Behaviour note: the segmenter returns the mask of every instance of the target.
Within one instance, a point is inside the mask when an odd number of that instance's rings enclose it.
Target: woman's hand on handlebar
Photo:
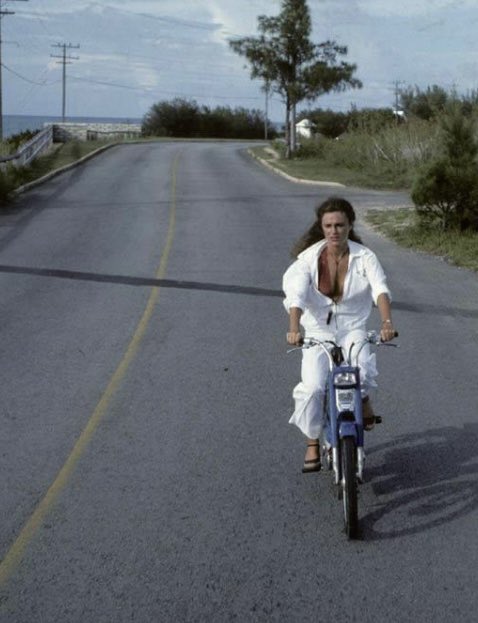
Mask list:
[[[287,333],[287,337],[286,338],[289,345],[297,346],[301,346],[303,343],[303,337],[300,331],[293,331]]]
[[[387,321],[382,323],[380,334],[380,338],[382,342],[387,342],[393,339],[398,336],[398,333],[394,327],[392,323]]]

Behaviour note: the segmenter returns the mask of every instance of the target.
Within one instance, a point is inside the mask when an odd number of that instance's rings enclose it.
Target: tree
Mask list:
[[[426,91],[422,91],[418,86],[412,87],[408,87],[400,92],[400,108],[405,112],[407,116],[415,116],[425,120],[429,120],[443,112],[451,99],[445,89],[437,85],[427,86]]]
[[[287,158],[296,148],[295,134],[296,105],[303,100],[311,101],[322,95],[331,91],[341,91],[347,88],[361,88],[361,82],[353,76],[357,66],[338,59],[347,55],[347,48],[329,40],[316,45],[310,40],[311,28],[311,18],[306,0],[282,0],[282,6],[279,15],[270,17],[263,15],[258,17],[259,37],[246,37],[230,41],[231,48],[240,55],[245,57],[250,65],[252,79],[259,78],[263,80],[265,86],[281,96],[285,104],[286,112],[285,126],[286,130]]]

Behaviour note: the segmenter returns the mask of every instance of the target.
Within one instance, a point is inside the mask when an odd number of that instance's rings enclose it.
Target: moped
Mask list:
[[[360,342],[351,344],[348,353],[344,353],[342,348],[333,341],[306,337],[302,345],[287,352],[314,347],[319,347],[327,354],[329,370],[324,397],[324,410],[325,424],[320,442],[323,461],[329,470],[333,471],[334,483],[338,488],[338,498],[343,501],[344,522],[346,535],[350,539],[356,539],[359,534],[358,507],[358,487],[363,481],[365,459],[364,442],[364,427],[360,375],[358,360],[361,351],[366,344],[394,346],[398,345],[380,341],[380,334],[375,331],[368,331],[365,338]],[[375,423],[381,423],[381,418],[375,415]]]

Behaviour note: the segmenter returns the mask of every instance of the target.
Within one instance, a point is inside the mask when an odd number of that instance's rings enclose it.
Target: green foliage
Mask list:
[[[428,253],[437,255],[456,265],[478,271],[478,233],[470,231],[461,232],[454,230],[445,232],[438,228],[431,227],[418,218],[415,210],[406,208],[392,210],[371,210],[366,215],[366,219],[376,229],[380,231],[401,245],[410,248],[418,249]]]
[[[302,137],[298,148],[294,154],[294,159],[324,158],[328,145],[328,139],[319,136],[315,136],[309,139]]]
[[[71,153],[75,160],[81,158],[82,156],[82,152],[81,143],[79,140],[75,140],[71,142]]]
[[[417,86],[413,87],[409,86],[400,92],[400,107],[408,117],[417,117],[426,120],[430,120],[437,119],[450,108],[454,108],[460,111],[463,116],[469,117],[478,113],[478,90],[473,90],[465,95],[460,96],[454,91],[449,92],[437,85],[432,85],[423,90]]]
[[[33,130],[26,130],[9,137],[4,141],[9,147],[10,153],[15,153],[21,145],[27,142],[32,139],[35,135],[39,133],[39,130],[31,131]]]
[[[260,111],[241,108],[217,107],[213,109],[206,106],[201,107],[194,101],[185,100],[177,98],[169,102],[160,102],[153,105],[143,119],[142,130],[144,136],[159,136],[183,138],[214,138],[255,139],[264,137],[264,114]],[[270,128],[268,134],[272,138],[275,132]]]
[[[315,159],[319,169],[336,167],[342,178],[348,178],[347,171],[351,172],[357,183],[376,186],[412,187],[421,219],[439,223],[442,228],[448,230],[455,228],[478,230],[476,179],[478,175],[477,163],[478,151],[473,120],[478,119],[478,90],[461,97],[454,93],[449,94],[443,89],[435,85],[423,91],[417,88],[408,90],[409,100],[403,100],[408,117],[403,121],[396,119],[390,109],[353,109],[348,113],[335,113],[331,111],[305,110],[300,115],[311,119],[322,137],[331,137],[339,129],[347,128],[335,141],[319,140],[315,137],[309,141],[301,140],[301,147],[297,155],[301,159]]]
[[[28,165],[24,166],[16,166],[10,165],[0,171],[0,206],[6,207],[13,198],[13,191],[19,187],[29,183],[51,172],[74,162],[101,147],[105,146],[104,141],[89,141],[85,142],[75,141],[71,141],[58,146],[52,151],[44,155],[40,156]]]
[[[404,111],[407,116],[414,116],[422,119],[429,120],[444,110],[449,100],[449,95],[443,88],[436,85],[427,87],[426,91],[422,91],[418,86],[412,87],[410,86],[400,92],[400,108]]]
[[[309,109],[301,111],[297,118],[299,121],[303,119],[309,119],[314,124],[316,132],[320,135],[329,138],[335,138],[344,133],[347,129],[349,121],[349,113],[336,112],[329,109],[325,110],[318,108],[316,109]]]
[[[437,155],[419,171],[412,188],[412,198],[416,206],[417,212],[423,221],[436,222],[446,231],[456,228],[463,230],[470,229],[478,232],[478,173],[477,162],[478,146],[475,136],[475,125],[473,119],[465,117],[458,108],[454,108],[443,115],[440,124],[440,140]]]
[[[319,134],[328,138],[336,138],[345,133],[357,131],[365,133],[374,134],[384,129],[396,126],[399,123],[404,123],[395,116],[391,108],[387,108],[371,109],[372,108],[358,109],[354,107],[348,112],[336,112],[329,109],[325,110],[319,108],[302,110],[298,116],[298,120],[307,118],[311,120]]]
[[[9,173],[9,167],[5,171],[4,168],[0,169],[0,207],[4,207],[8,205],[11,200],[14,187],[13,181]]]
[[[428,161],[437,148],[436,130],[430,123],[418,120],[414,120],[400,125],[393,124],[373,133],[368,130],[355,130],[347,132],[336,139],[330,139],[323,136],[315,136],[310,139],[301,139],[300,146],[292,162],[304,162],[304,169],[310,170],[313,164],[306,161],[311,160],[315,164],[317,172],[315,179],[333,179],[337,176],[324,178],[322,170],[340,172],[338,181],[380,188],[406,188],[411,186],[417,167]]]
[[[358,131],[371,134],[374,134],[383,130],[397,125],[400,121],[393,113],[392,108],[380,108],[374,109],[370,108],[358,109],[354,107],[348,114],[348,131]]]
[[[197,102],[185,100],[180,98],[177,98],[170,102],[161,102],[154,104],[144,118],[142,126],[142,131],[145,136],[161,136],[192,137],[196,136],[199,128],[199,108]]]

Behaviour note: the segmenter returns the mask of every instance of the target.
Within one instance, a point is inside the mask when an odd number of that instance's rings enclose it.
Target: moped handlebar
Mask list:
[[[398,345],[387,342],[382,341],[379,331],[372,330],[367,332],[366,344],[367,343],[378,345],[386,345],[391,346],[398,347]],[[398,331],[394,331],[394,338],[399,337]]]
[[[288,350],[287,354],[297,350],[307,349],[318,345],[327,354],[331,366],[333,365],[331,351],[334,348],[341,348],[332,340],[321,340],[311,337],[304,337],[301,345]],[[358,343],[353,343],[350,347],[348,355],[348,362],[351,363],[352,349],[359,347],[355,356],[357,361],[362,348],[368,343],[377,346],[386,346],[399,347],[399,344],[393,344],[389,342],[385,342],[381,340],[379,331],[372,330],[367,332],[365,339]],[[399,333],[395,330],[394,337],[398,337]]]

